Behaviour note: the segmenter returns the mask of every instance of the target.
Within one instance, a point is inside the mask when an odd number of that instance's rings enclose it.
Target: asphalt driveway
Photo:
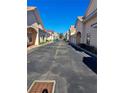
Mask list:
[[[97,93],[97,77],[96,73],[95,73],[82,62],[82,58],[88,56],[88,55],[84,53],[80,53],[77,51],[73,49],[73,48],[63,41],[58,41],[58,42],[48,45],[39,47],[27,55],[27,83],[28,88],[29,88],[33,81],[36,80],[55,80],[56,82],[55,93]]]

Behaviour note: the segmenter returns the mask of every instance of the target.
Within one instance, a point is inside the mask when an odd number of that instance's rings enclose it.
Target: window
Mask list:
[[[96,28],[97,28],[97,23],[95,23],[91,25],[91,27]]]

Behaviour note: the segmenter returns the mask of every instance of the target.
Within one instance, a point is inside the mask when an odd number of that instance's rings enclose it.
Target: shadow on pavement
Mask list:
[[[68,42],[67,44],[74,48],[76,50],[81,52],[82,50],[73,44]]]
[[[95,57],[83,57],[82,61],[94,72],[97,73],[97,58]]]
[[[75,50],[80,52],[84,52],[89,55],[91,56],[89,57],[84,57],[82,58],[82,62],[87,66],[94,72],[97,73],[97,55],[94,56],[93,54],[87,52],[73,44],[69,43],[67,44],[70,45],[75,49]]]

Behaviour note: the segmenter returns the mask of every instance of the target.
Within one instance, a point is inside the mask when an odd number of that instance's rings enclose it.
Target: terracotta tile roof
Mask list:
[[[32,6],[28,6],[27,9],[27,11],[30,11],[35,10],[36,7]]]
[[[47,32],[54,32],[51,30],[47,30]]]

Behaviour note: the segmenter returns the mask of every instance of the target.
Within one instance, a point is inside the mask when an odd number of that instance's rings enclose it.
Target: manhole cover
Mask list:
[[[29,89],[28,88],[28,93],[54,93],[55,85],[55,80],[45,81],[41,81],[35,80],[37,81],[34,81]]]

